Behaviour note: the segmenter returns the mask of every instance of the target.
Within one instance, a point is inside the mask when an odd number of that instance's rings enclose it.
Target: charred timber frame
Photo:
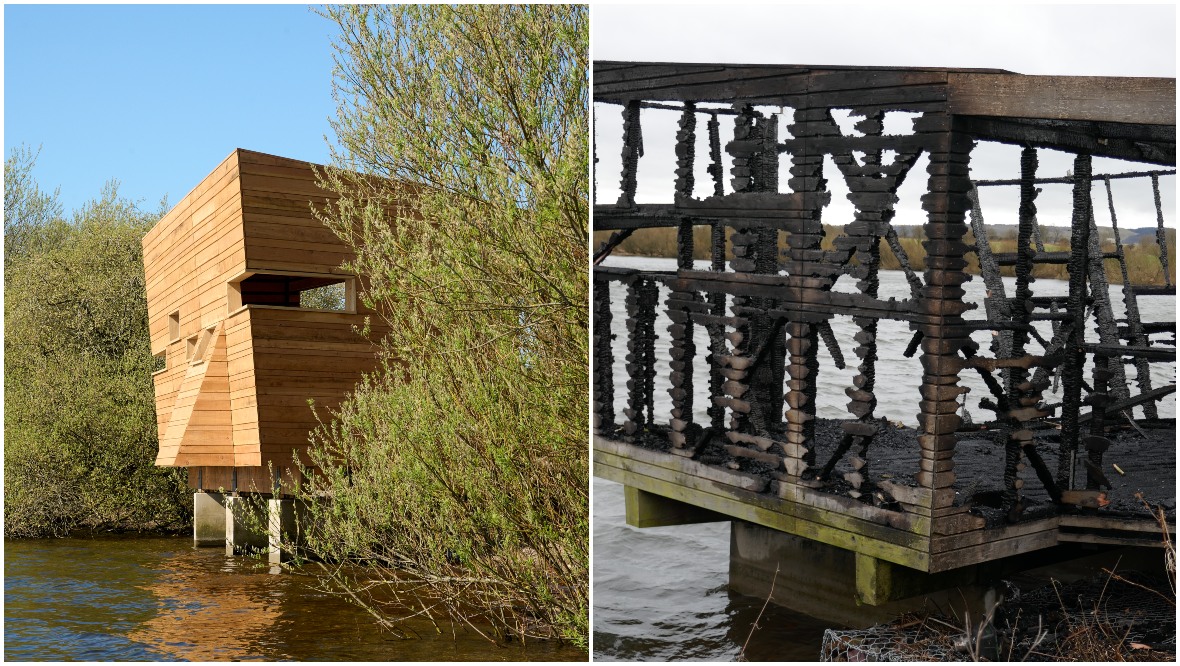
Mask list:
[[[1173,79],[1031,76],[996,70],[598,62],[593,63],[596,112],[618,106],[622,114],[621,194],[615,203],[594,205],[594,230],[616,232],[598,254],[594,271],[594,376],[595,474],[635,488],[926,572],[944,571],[1072,541],[1082,529],[1152,534],[1152,525],[1077,512],[1076,506],[1092,500],[1093,480],[1075,479],[1078,446],[1102,432],[1109,379],[1129,336],[1088,346],[1082,335],[1087,304],[1108,296],[1091,291],[1093,264],[1105,258],[1091,242],[1090,156],[1102,156],[1175,166],[1175,83]],[[875,407],[878,320],[907,321],[914,335],[906,356],[920,352],[918,434],[912,483],[871,480],[867,453],[881,426]],[[1030,285],[1033,262],[1058,259],[1043,250],[1035,218],[1037,147],[1077,152],[1069,308],[1038,316],[1012,302],[1037,303]],[[955,447],[961,427],[959,374],[964,370],[980,372],[995,396],[996,426],[1005,437],[1003,495],[1006,524],[989,526],[955,497]],[[977,139],[1022,145],[1017,256],[1007,258],[965,241],[976,188],[968,170]],[[845,362],[829,326],[834,314],[853,317],[858,364],[840,440],[828,460],[817,460],[815,404],[821,342],[838,368]],[[644,108],[679,110],[675,187],[670,204],[636,204],[638,163],[643,154],[642,112]],[[983,358],[969,336],[980,323],[963,319],[967,253],[996,265],[1016,265],[1016,299],[989,296],[989,318],[1000,332],[992,358]],[[898,189],[922,155],[928,159],[923,231],[927,265],[921,275],[910,268],[891,224]],[[678,266],[675,272],[647,272],[596,265],[631,230],[656,227],[677,228]],[[672,413],[666,427],[652,418],[658,286],[668,290]],[[627,405],[622,423],[616,417],[609,284],[625,287],[627,311]],[[1046,368],[1060,373],[1065,385],[1058,469],[1048,469],[1032,432],[1052,426],[1041,393],[1048,385]],[[843,177],[856,213],[829,250],[824,248],[823,209],[830,199],[827,178]],[[708,331],[709,422],[693,421],[693,326]],[[1055,516],[1022,519],[1021,472],[1026,460],[1061,511]],[[889,243],[907,275],[909,298],[881,298],[878,277],[881,240]],[[768,477],[704,463],[695,458],[711,442],[738,459],[755,460],[775,470]],[[699,116],[705,116],[711,184],[693,182]],[[693,268],[693,226],[709,227],[711,268]],[[917,114],[910,134],[884,135],[883,116],[896,111]],[[790,137],[778,137],[779,118],[757,107],[791,108]],[[831,112],[843,108],[859,119],[852,135],[842,132]],[[1056,320],[1054,341],[1044,341],[1031,325],[1038,317]],[[842,274],[855,278],[858,294],[831,291]],[[1096,405],[1099,417],[1083,437],[1083,404]],[[1090,388],[1081,372],[1088,357],[1102,358]],[[780,187],[778,157],[783,152],[792,157],[786,187]],[[733,122],[733,141],[721,146],[718,125]],[[729,155],[730,194],[724,192],[722,150]],[[1130,322],[1130,335],[1145,350],[1143,326]],[[1047,348],[1042,357],[1025,352],[1033,336]],[[843,458],[854,468],[836,480],[835,464]],[[1159,172],[1150,172],[1158,207]],[[1169,392],[1149,389],[1140,394],[1155,399]],[[996,323],[992,304],[1007,313]],[[824,172],[825,158],[839,173]],[[726,271],[726,242],[733,252]]]

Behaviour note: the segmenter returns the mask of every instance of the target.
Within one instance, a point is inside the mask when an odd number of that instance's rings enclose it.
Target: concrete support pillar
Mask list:
[[[292,499],[269,499],[268,504],[268,529],[269,551],[268,556],[271,564],[278,564],[289,561],[291,557],[290,547],[299,544],[304,516],[303,505]],[[288,548],[283,548],[284,543]]]
[[[197,491],[194,496],[193,538],[195,546],[202,547],[221,546],[226,543],[226,518],[225,497],[222,493]]]
[[[823,620],[850,627],[864,627],[891,620],[908,611],[920,609],[930,600],[960,616],[965,602],[973,618],[981,617],[987,588],[976,583],[979,574],[973,567],[939,574],[928,574],[815,541],[735,519],[731,525],[730,590],[765,600],[769,595],[773,603]]]
[[[258,553],[265,552],[269,546],[269,539],[266,530],[268,518],[265,512],[265,506],[258,499],[238,496],[225,497],[225,537],[224,541],[227,555]]]

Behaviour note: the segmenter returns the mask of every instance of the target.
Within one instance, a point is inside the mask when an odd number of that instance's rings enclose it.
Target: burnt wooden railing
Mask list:
[[[1131,285],[1109,181],[1129,177],[1150,178],[1155,199],[1161,266],[1169,274],[1158,179],[1175,171],[1091,175],[1091,154],[1174,165],[1174,97],[1170,126],[1156,115],[1130,113],[1122,123],[1088,107],[1065,121],[1020,101],[1022,118],[1008,118],[971,99],[973,76],[1005,74],[967,71],[595,63],[596,132],[606,126],[601,111],[614,103],[622,115],[620,195],[616,202],[594,206],[594,230],[615,232],[596,252],[594,279],[594,418],[597,436],[722,466],[746,488],[793,500],[821,493],[855,499],[857,516],[890,525],[901,513],[935,521],[925,536],[965,532],[985,525],[968,500],[955,492],[956,443],[984,431],[1001,443],[1004,459],[998,507],[1009,524],[1024,520],[1022,471],[1028,464],[1056,507],[1067,510],[1104,505],[1102,452],[1111,446],[1109,431],[1122,411],[1140,405],[1146,417],[1133,427],[1160,426],[1154,403],[1174,391],[1175,384],[1153,389],[1149,366],[1175,360],[1174,322],[1142,322],[1136,302],[1141,295],[1175,293],[1168,276],[1164,289]],[[906,322],[913,333],[905,356],[919,355],[921,374],[911,387],[918,422],[905,480],[890,480],[869,471],[874,443],[892,427],[877,414],[878,323],[885,319]],[[638,165],[644,154],[643,109],[677,110],[674,187],[668,204],[637,203]],[[821,344],[837,368],[846,362],[830,326],[835,315],[852,317],[857,371],[847,389],[847,416],[820,446],[816,406]],[[676,229],[677,270],[654,272],[601,266],[601,261],[634,230],[657,227]],[[922,195],[925,270],[914,271],[893,226],[899,188],[922,156],[926,157],[926,194]],[[1069,252],[1046,252],[1036,220],[1038,185],[1063,182],[1073,186],[1072,234]],[[1017,251],[1010,255],[992,253],[976,189],[1018,185]],[[970,152],[980,139],[1023,144],[1017,180],[972,182]],[[655,415],[657,311],[669,317],[671,414]],[[822,221],[831,178],[843,178],[855,211],[835,238],[826,239]],[[978,403],[996,416],[987,422],[964,424],[962,371],[979,373],[992,396]],[[1034,265],[1064,262],[1070,274],[1068,297],[1045,297],[1035,294]],[[1078,151],[1070,178],[1037,178],[1037,146]],[[965,301],[967,255],[976,253],[988,292],[983,320],[962,317],[978,305]],[[1115,252],[1101,252],[1091,202],[1094,181],[1103,181],[1114,234]],[[908,294],[880,294],[881,241],[888,244],[905,273]],[[1126,318],[1114,320],[1103,261],[1107,258],[1120,261]],[[708,227],[710,269],[694,268],[694,229]],[[915,114],[912,133],[887,135],[884,120],[891,111]],[[710,183],[696,183],[697,131],[704,124]],[[626,322],[612,321],[609,284],[625,288]],[[708,382],[707,421],[694,417],[694,383]],[[626,376],[626,408],[616,415],[614,401],[620,359]],[[978,329],[995,331],[989,356],[969,336]],[[790,107],[789,136],[779,136],[779,117],[764,108]],[[852,132],[843,132],[832,114],[846,108],[857,121]],[[1000,266],[1015,266],[1016,285],[1010,298],[1000,277]],[[615,359],[611,348],[625,323],[627,358]],[[1061,404],[1048,404],[1045,392],[1054,381],[1064,385]],[[844,274],[857,281],[855,294],[831,289]],[[1131,359],[1138,393],[1131,396],[1122,359]],[[698,325],[707,331],[708,349],[698,349],[692,334]],[[721,146],[719,126],[732,122],[733,140]],[[1051,340],[1042,336],[1033,323],[1053,321]],[[1099,343],[1086,343],[1085,327],[1097,324]],[[730,462],[710,463],[706,451],[724,451]],[[694,375],[694,362],[701,353],[708,375]],[[790,155],[790,172],[780,173],[779,154]],[[1159,333],[1172,333],[1172,347],[1161,344]],[[660,286],[668,292],[661,311]]]

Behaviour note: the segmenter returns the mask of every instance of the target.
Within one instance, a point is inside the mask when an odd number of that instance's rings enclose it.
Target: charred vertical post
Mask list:
[[[714,191],[714,196],[724,196],[724,167],[722,162],[719,132],[719,121],[716,113],[711,113],[707,126],[710,149],[710,163],[706,170],[713,177]]]
[[[1013,305],[1010,309],[1012,320],[1018,327],[1012,331],[1010,341],[1012,358],[1023,358],[1029,335],[1022,327],[1028,324],[1030,312],[1024,305],[1031,302],[1032,295],[1031,284],[1034,280],[1032,274],[1034,251],[1032,247],[1032,236],[1036,221],[1037,209],[1035,203],[1037,192],[1035,181],[1038,162],[1036,148],[1026,147],[1022,150],[1020,165],[1020,201],[1019,205],[1015,272],[1016,276]],[[1022,421],[1028,407],[1036,405],[1040,399],[1040,391],[1027,382],[1027,370],[1016,367],[1005,370],[1005,391],[1010,412],[1000,420],[1010,426],[1003,433],[1005,444],[1005,457],[1002,504],[1014,516],[1020,513],[1021,485],[1019,474],[1023,467],[1021,460],[1023,446],[1034,446],[1032,436],[1026,436]]]
[[[970,189],[969,164],[973,141],[958,129],[955,118],[937,113],[925,113],[915,124],[915,131],[934,134],[929,156],[927,193],[922,198],[927,217],[924,245],[927,251],[924,298],[920,306],[926,317],[916,328],[924,335],[921,342],[923,374],[918,420],[921,433],[919,440],[921,451],[919,484],[934,491],[936,509],[949,504],[952,498],[936,491],[951,486],[955,479],[953,458],[956,441],[955,433],[961,422],[957,397],[963,390],[958,386],[961,363],[959,353],[970,340],[961,315],[968,307],[963,303],[961,286],[967,279],[965,253],[969,248],[962,242],[967,230],[966,213],[972,204],[967,195]]]
[[[696,133],[696,119],[695,104],[691,102],[686,102],[683,112],[678,122],[676,153],[677,163],[675,187],[677,197],[692,198],[695,181],[694,172]]]
[[[633,207],[635,203],[635,196],[637,185],[638,159],[643,156],[643,143],[640,119],[641,106],[639,100],[631,100],[623,108],[623,143],[621,155],[622,159],[622,178],[620,184],[621,193],[617,203],[618,207]]]
[[[696,292],[673,291],[668,295],[667,310],[671,323],[668,328],[671,339],[671,370],[669,394],[672,401],[672,407],[669,438],[673,447],[673,452],[691,456],[695,450],[698,427],[693,422],[693,388],[692,384],[693,364],[696,348],[693,338],[693,325],[690,315],[691,308],[700,300]]]
[[[860,359],[854,385],[844,390],[850,401],[847,406],[850,413],[857,418],[857,422],[843,424],[844,431],[859,443],[858,455],[852,462],[857,471],[845,477],[853,486],[852,496],[859,497],[866,481],[870,478],[868,466],[868,447],[877,429],[873,421],[877,402],[875,391],[875,374],[877,358],[877,318],[869,316],[853,316],[853,322],[859,329],[854,338],[858,344],[855,353]],[[894,187],[889,187],[885,197],[879,192],[861,190],[859,181],[864,177],[852,180],[859,186],[854,186],[849,197],[855,207],[854,222],[845,226],[847,236],[843,239],[859,260],[861,265],[855,269],[858,290],[871,299],[877,299],[879,291],[880,238],[888,224],[896,198],[893,194]],[[884,113],[878,111],[867,115],[855,126],[867,136],[882,136]],[[862,161],[865,168],[872,166],[881,167],[882,150],[866,152]]]
[[[725,378],[722,372],[722,359],[727,355],[724,334],[724,326],[719,323],[709,324],[708,331],[710,342],[707,360],[710,370],[710,396],[716,396],[721,394]],[[721,272],[725,271],[725,245],[724,224],[715,221],[711,226],[711,271]],[[717,323],[725,316],[726,306],[726,293],[719,291],[710,291],[707,297],[711,315]],[[711,400],[707,412],[710,417],[710,426],[716,433],[724,430],[725,407]]]
[[[739,418],[749,431],[763,437],[781,423],[784,348],[781,324],[773,321],[766,312],[773,307],[773,300],[763,296],[734,296],[732,311],[745,322],[733,333],[736,354],[758,355],[729,392],[733,400],[730,404],[747,410],[745,418]],[[748,105],[743,105],[735,119],[734,140],[726,147],[733,160],[732,183],[736,193],[767,192],[777,188],[777,126],[775,116],[765,117]],[[778,268],[777,233],[773,227],[751,221],[736,228],[732,238],[734,259],[730,262],[735,271],[762,274],[776,273]]]
[[[1065,350],[1063,385],[1061,447],[1057,483],[1062,489],[1072,489],[1076,455],[1079,439],[1079,426],[1083,373],[1085,358],[1084,350],[1085,308],[1092,214],[1091,205],[1091,156],[1083,153],[1075,158],[1073,171],[1074,177],[1071,249],[1068,266],[1070,278],[1069,285],[1068,311],[1073,314],[1072,328]]]
[[[656,306],[658,302],[658,287],[653,280],[635,276],[628,281],[628,293],[626,297],[628,340],[628,350],[626,367],[628,374],[628,405],[624,412],[626,419],[623,427],[625,436],[633,439],[653,423],[654,417],[653,403],[654,397],[655,357],[654,353]]]
[[[700,299],[697,292],[673,290],[667,300],[667,310],[671,323],[668,328],[671,339],[671,370],[669,394],[672,400],[669,438],[674,453],[690,456],[694,453],[699,426],[693,424],[693,389],[692,382],[693,364],[696,353],[691,315],[691,309]],[[694,106],[690,101],[686,105],[679,121],[676,149],[677,164],[675,200],[691,199],[694,184],[693,171],[695,152],[695,128],[696,122]],[[679,225],[677,236],[677,265],[680,270],[692,270],[694,253],[693,220],[685,219]]]
[[[593,299],[594,297],[594,324],[593,331],[594,343],[593,406],[594,428],[599,432],[610,430],[615,426],[613,367],[614,361],[612,343],[615,337],[611,329],[612,320],[609,281],[595,273]]]
[[[815,477],[816,465],[814,444],[818,369],[818,322],[809,322],[798,316],[785,325],[788,355],[785,360],[787,375],[786,447],[787,457],[784,461],[788,474],[798,479]],[[824,233],[821,217],[823,207],[830,199],[824,174],[824,152],[805,145],[792,153],[791,177],[788,184],[793,192],[805,195],[809,203],[793,223],[785,254],[788,286],[796,287],[814,286],[822,268],[812,258],[820,252]],[[798,138],[834,134],[832,117],[828,108],[810,108],[796,107],[790,132]]]

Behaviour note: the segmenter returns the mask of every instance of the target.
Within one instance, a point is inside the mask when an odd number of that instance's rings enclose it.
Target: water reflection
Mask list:
[[[218,548],[195,549],[188,538],[128,538],[5,540],[4,656],[6,660],[158,661],[162,660],[439,661],[468,661],[585,660],[585,651],[553,643],[532,642],[525,646],[498,647],[471,632],[439,634],[427,621],[409,626],[420,637],[406,641],[379,629],[371,616],[342,597],[320,590],[313,576],[283,571],[277,575],[265,561],[239,557],[229,558]]]
[[[293,658],[283,647],[266,638],[275,634],[276,625],[283,619],[281,609],[285,594],[283,581],[251,570],[252,560],[226,558],[226,563],[215,571],[208,571],[199,558],[184,554],[166,558],[156,568],[160,576],[150,584],[139,587],[154,596],[158,614],[127,634],[127,638],[175,659],[206,661],[288,659]]]

